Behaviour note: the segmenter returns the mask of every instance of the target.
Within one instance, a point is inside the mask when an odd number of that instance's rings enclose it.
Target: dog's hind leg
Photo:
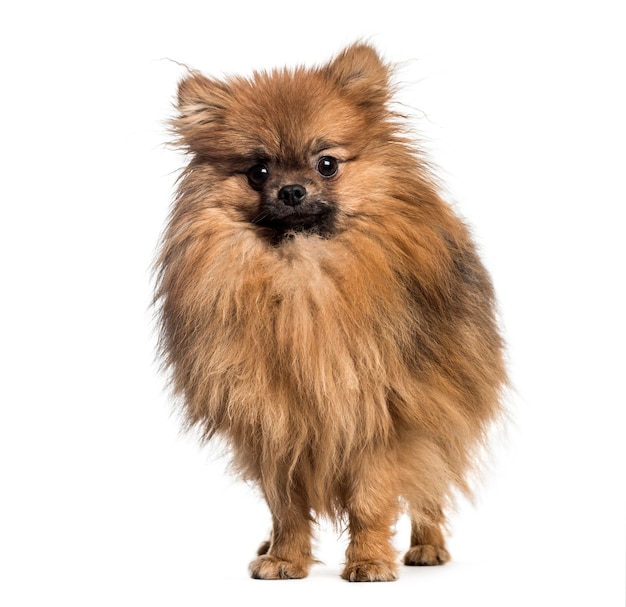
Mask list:
[[[434,515],[430,514],[422,517],[412,516],[411,525],[411,541],[410,548],[404,556],[404,564],[411,566],[422,566],[441,565],[450,560],[450,556],[445,546],[445,541],[442,526],[443,528],[444,517],[441,511],[437,511]]]

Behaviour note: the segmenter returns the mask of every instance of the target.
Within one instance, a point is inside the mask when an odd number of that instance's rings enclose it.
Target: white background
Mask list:
[[[624,288],[625,122],[623,5],[604,1],[429,2],[187,2],[167,2],[13,2],[0,17],[0,212],[0,374],[0,604],[5,605],[231,605],[247,599],[258,605],[358,604],[481,605],[623,605],[625,540],[624,442]],[[345,541],[323,525],[317,554],[323,561],[305,581],[263,582],[247,579],[247,565],[270,526],[266,509],[254,492],[225,474],[225,463],[182,433],[154,361],[149,268],[170,201],[180,157],[163,146],[166,120],[182,69],[166,57],[217,75],[288,64],[324,62],[345,44],[362,37],[373,41],[389,60],[400,62],[401,100],[409,106],[459,211],[471,223],[498,290],[517,395],[511,400],[513,422],[498,446],[475,507],[464,503],[452,518],[451,563],[441,568],[403,570],[396,584],[352,585],[338,579]],[[405,520],[399,521],[398,551],[409,544]]]

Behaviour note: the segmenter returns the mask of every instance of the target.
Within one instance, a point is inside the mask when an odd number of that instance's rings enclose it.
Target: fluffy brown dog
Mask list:
[[[191,160],[182,175],[158,262],[157,300],[160,317],[162,354],[191,426],[200,426],[205,437],[222,436],[231,445],[236,470],[259,485],[273,515],[273,532],[249,567],[253,578],[302,578],[312,565],[312,523],[317,515],[348,522],[350,537],[343,577],[352,581],[387,581],[398,577],[391,527],[403,509],[412,519],[411,545],[403,561],[409,565],[437,565],[449,560],[443,537],[444,511],[455,489],[468,491],[467,478],[490,423],[498,416],[505,376],[492,287],[464,225],[442,199],[423,159],[404,136],[399,117],[390,107],[390,70],[370,46],[356,43],[323,67],[257,73],[251,78],[210,79],[192,70],[180,84],[174,133]]]

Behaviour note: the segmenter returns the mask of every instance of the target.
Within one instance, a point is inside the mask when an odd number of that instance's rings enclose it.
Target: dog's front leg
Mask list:
[[[392,526],[398,517],[399,505],[394,467],[385,458],[384,454],[372,454],[354,468],[348,483],[346,505],[349,520],[350,542],[346,552],[346,563],[341,577],[349,581],[392,581],[397,579],[397,569],[396,552],[392,544]]]
[[[268,501],[273,520],[273,526],[270,540],[263,543],[258,552],[259,556],[250,565],[251,576],[256,579],[289,579],[306,577],[313,560],[311,548],[312,520],[307,500],[302,494],[292,492],[288,495],[282,496]]]

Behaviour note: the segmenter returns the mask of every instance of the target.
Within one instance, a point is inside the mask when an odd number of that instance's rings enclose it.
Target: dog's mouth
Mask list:
[[[265,228],[269,228],[280,235],[290,232],[301,233],[312,233],[327,236],[331,235],[335,230],[335,205],[323,200],[308,200],[296,205],[289,205],[280,200],[262,201],[259,213],[252,219],[252,223]]]

